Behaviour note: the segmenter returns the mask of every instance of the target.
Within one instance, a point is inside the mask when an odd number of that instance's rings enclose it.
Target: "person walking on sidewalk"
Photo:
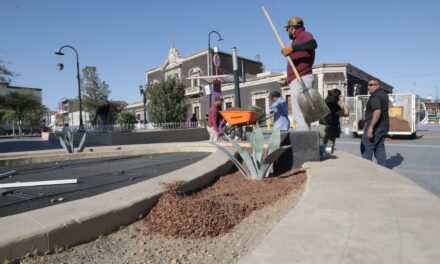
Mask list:
[[[289,37],[292,41],[291,46],[285,46],[281,51],[284,56],[290,56],[307,89],[313,88],[314,78],[312,72],[312,68],[315,58],[315,50],[317,47],[317,43],[312,34],[306,31],[305,30],[302,18],[295,16],[288,20],[287,24],[285,27]],[[288,84],[290,88],[293,123],[296,123],[296,130],[302,131],[306,131],[310,129],[310,124],[306,123],[298,102],[298,98],[302,90],[302,88],[293,71],[289,64],[287,66],[287,80],[284,85]]]
[[[319,121],[319,135],[323,150],[328,153],[333,153],[335,145],[336,138],[339,138],[341,133],[340,124],[340,116],[349,116],[349,109],[345,101],[344,96],[341,95],[341,91],[338,89],[333,89],[328,91],[328,94],[325,100],[327,105],[330,110],[330,114],[325,117]]]
[[[214,102],[209,111],[208,116],[207,130],[209,134],[210,138],[210,142],[217,142],[218,140],[219,134],[221,127],[220,128],[221,120],[221,116],[219,112],[221,110],[221,106],[223,101],[222,97],[216,96]]]
[[[365,113],[365,125],[361,143],[361,153],[364,159],[372,160],[373,153],[379,165],[386,166],[386,155],[384,142],[389,130],[389,101],[388,94],[381,87],[381,82],[377,79],[371,79],[368,83],[368,90],[370,97],[367,103]]]
[[[288,106],[286,102],[283,97],[282,97],[280,92],[276,91],[271,91],[269,94],[269,98],[273,103],[270,107],[270,113],[275,115],[274,116],[274,121],[273,130],[278,129],[282,131],[288,131],[290,126],[290,122],[288,118]]]

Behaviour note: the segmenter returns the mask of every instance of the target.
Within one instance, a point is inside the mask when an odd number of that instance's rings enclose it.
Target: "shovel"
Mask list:
[[[292,58],[289,55],[287,58],[290,65],[295,75],[301,86],[302,90],[298,98],[298,103],[303,114],[306,123],[311,124],[309,123],[315,122],[323,118],[328,115],[330,111],[327,105],[319,93],[316,89],[307,89],[293,62]],[[276,37],[282,48],[285,47],[273,23],[269,14],[264,6],[262,8],[269,23]]]

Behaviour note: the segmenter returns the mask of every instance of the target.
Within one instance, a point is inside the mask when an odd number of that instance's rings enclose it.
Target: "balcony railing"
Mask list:
[[[195,95],[199,94],[203,92],[202,90],[202,86],[194,86],[192,87],[186,88],[185,90],[185,94],[186,96],[191,95]]]

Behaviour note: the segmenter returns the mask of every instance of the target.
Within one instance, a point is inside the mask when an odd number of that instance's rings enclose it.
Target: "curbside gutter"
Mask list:
[[[185,151],[202,151],[213,152],[213,154],[198,162],[179,170],[132,185],[117,189],[109,192],[59,205],[44,208],[16,215],[0,218],[0,262],[22,258],[30,254],[50,252],[58,248],[63,248],[90,241],[100,236],[111,232],[121,226],[127,225],[143,217],[157,202],[164,191],[162,186],[163,182],[186,181],[181,190],[188,191],[195,190],[207,185],[215,178],[228,172],[233,166],[229,159],[214,147],[206,143],[194,145],[194,143],[188,144],[181,144],[151,144],[131,149],[131,155],[151,153],[155,151],[168,152]],[[39,162],[50,160],[54,155],[50,157],[24,157],[20,162]],[[95,155],[99,153],[87,153]],[[117,152],[120,156],[122,152]],[[104,157],[99,155],[94,157]]]

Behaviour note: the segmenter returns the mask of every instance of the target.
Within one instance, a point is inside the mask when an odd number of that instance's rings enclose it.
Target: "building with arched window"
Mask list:
[[[188,119],[195,113],[198,120],[203,119],[209,110],[209,89],[207,85],[212,82],[212,78],[207,77],[208,61],[208,50],[203,50],[183,58],[174,46],[169,52],[166,61],[162,65],[145,72],[146,83],[150,85],[171,78],[178,78],[184,85],[188,108]],[[289,114],[291,114],[290,90],[288,86],[281,87],[278,82],[285,78],[286,72],[264,72],[263,64],[259,61],[246,58],[238,57],[238,66],[239,70],[241,107],[246,108],[251,105],[258,106],[267,112],[270,104],[268,97],[269,90],[279,90],[288,103],[289,107]],[[328,90],[336,88],[340,89],[346,97],[367,94],[367,83],[373,76],[348,63],[337,63],[335,64],[318,64],[313,67],[313,72],[315,79],[314,85],[325,99]],[[222,51],[218,51],[217,55],[220,60],[220,65],[217,69],[213,64],[213,75],[221,75],[222,86],[221,93],[224,100],[223,108],[236,107],[233,78],[232,55]],[[126,107],[137,114],[141,114],[144,106],[138,102]],[[393,87],[382,82],[382,86],[392,93]]]

